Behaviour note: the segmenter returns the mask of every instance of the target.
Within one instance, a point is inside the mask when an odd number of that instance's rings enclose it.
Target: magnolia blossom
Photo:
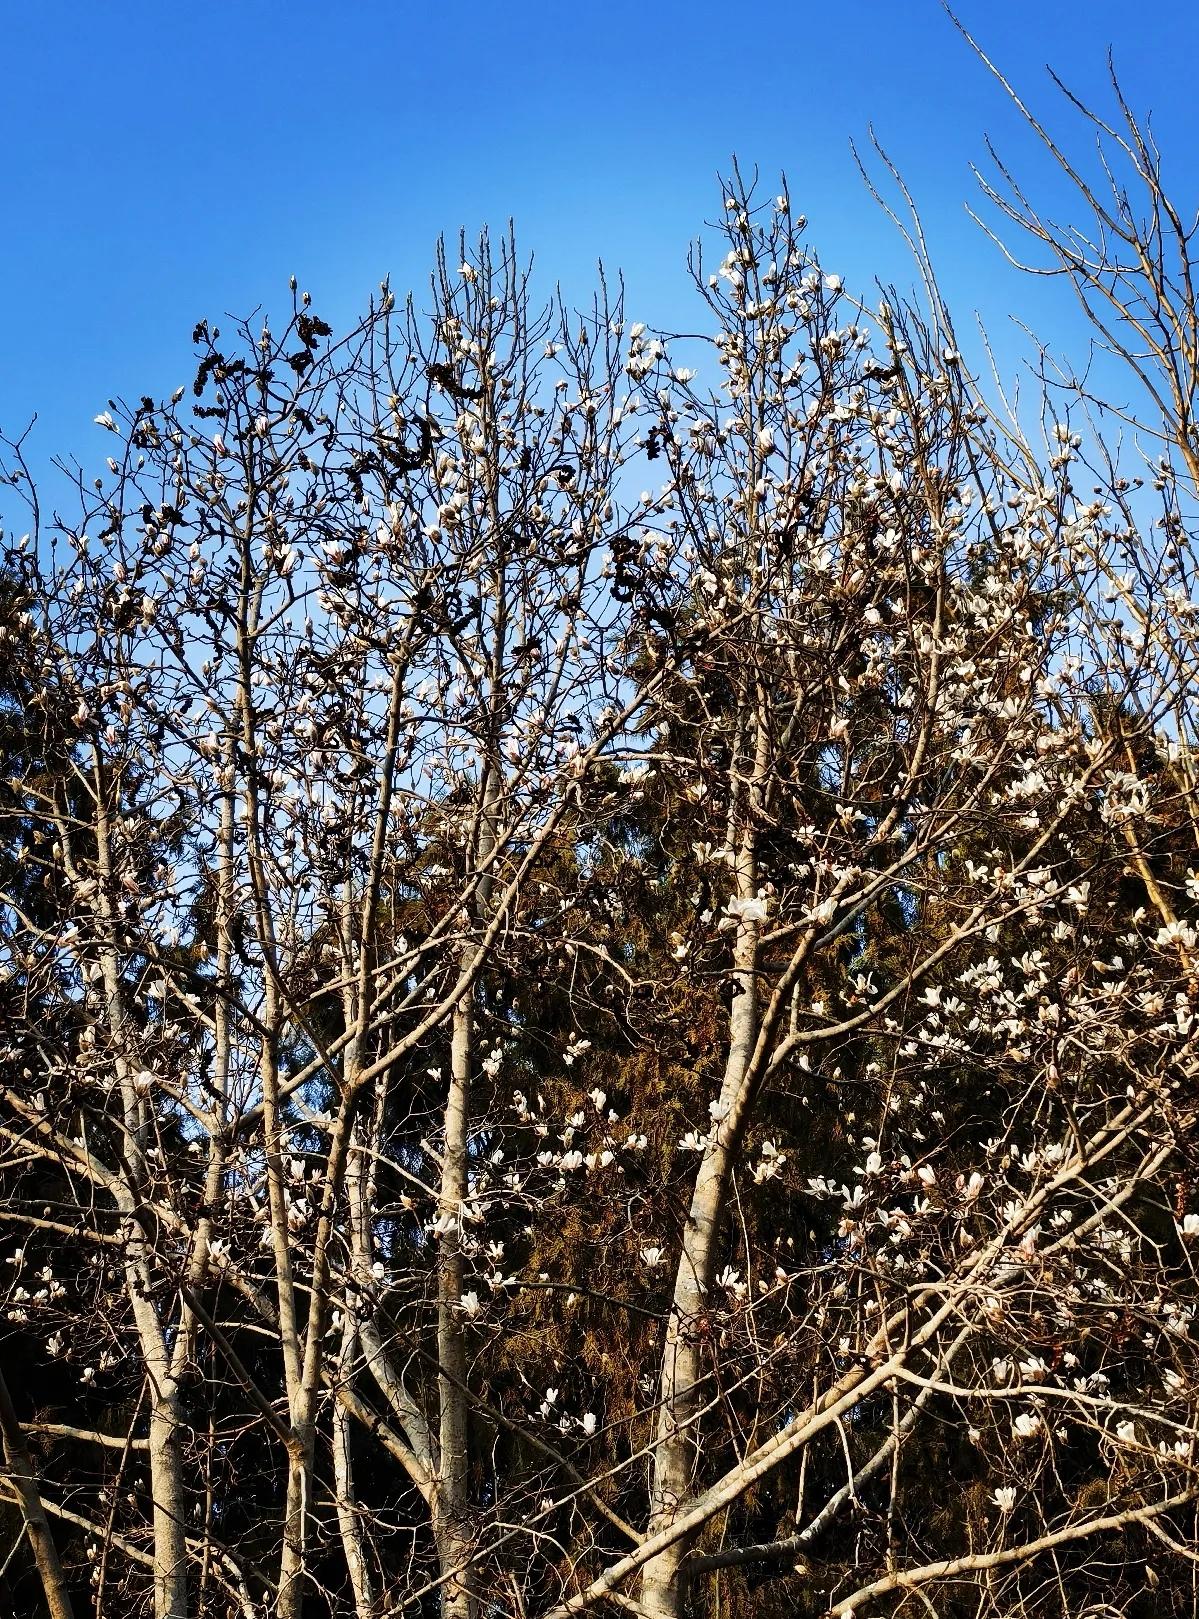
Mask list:
[[[766,920],[769,913],[769,902],[763,897],[743,898],[733,897],[726,906],[725,913],[728,918],[748,923],[758,923]]]

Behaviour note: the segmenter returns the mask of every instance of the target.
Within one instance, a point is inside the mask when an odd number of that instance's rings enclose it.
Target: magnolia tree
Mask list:
[[[1199,1385],[1193,1341],[1196,831],[1190,417],[1163,431],[1146,487],[1102,449],[1100,412],[1048,395],[1044,442],[993,414],[967,370],[930,271],[927,306],[854,298],[806,244],[804,220],[733,175],[713,255],[692,260],[710,337],[682,339],[629,324],[604,288],[584,315],[535,305],[511,241],[439,259],[427,315],[383,292],[350,336],[337,339],[297,292],[285,327],[200,328],[193,397],[108,407],[112,457],[73,518],[43,522],[16,444],[9,466],[36,528],[9,548],[6,768],[3,935],[4,1492],[26,1600],[61,1615],[564,1615],[1124,1613],[1191,1610]]]

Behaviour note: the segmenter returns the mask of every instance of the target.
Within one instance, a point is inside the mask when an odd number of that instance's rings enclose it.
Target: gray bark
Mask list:
[[[29,1539],[51,1619],[73,1619],[72,1604],[42,1501],[36,1473],[2,1371],[0,1371],[0,1430],[9,1485],[16,1495]]]

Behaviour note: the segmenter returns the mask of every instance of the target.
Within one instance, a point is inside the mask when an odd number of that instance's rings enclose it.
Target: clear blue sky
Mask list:
[[[514,219],[545,280],[584,294],[597,256],[627,274],[631,316],[663,324],[687,322],[686,244],[720,205],[714,177],[733,153],[770,176],[782,168],[824,260],[851,281],[909,276],[901,248],[860,187],[848,146],[873,123],[916,191],[958,316],[978,306],[993,324],[1014,309],[1045,321],[1059,308],[1046,291],[1011,281],[962,208],[988,131],[1019,161],[1032,154],[1001,97],[933,0],[863,0],[856,6],[764,0],[742,7],[705,0],[502,0],[383,4],[380,0],[3,0],[0,62],[4,243],[0,266],[0,424],[11,434],[36,410],[35,462],[66,452],[94,461],[108,451],[91,419],[111,394],[165,393],[192,375],[189,334],[198,317],[282,307],[293,270],[329,319],[347,321],[386,272],[399,292],[424,283],[436,234]],[[1062,120],[1042,68],[1049,61],[1086,95],[1101,91],[1109,42],[1133,105],[1153,109],[1180,198],[1199,201],[1199,105],[1192,83],[1199,50],[1199,7],[1173,0],[1136,8],[1118,0],[961,0],[959,14],[1036,105]]]

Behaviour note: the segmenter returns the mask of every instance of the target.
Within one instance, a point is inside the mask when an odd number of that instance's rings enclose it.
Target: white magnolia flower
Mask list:
[[[725,909],[728,917],[747,922],[760,922],[765,920],[768,914],[768,901],[762,898],[735,898],[729,901]]]
[[[665,1252],[661,1247],[652,1246],[640,1249],[640,1258],[642,1263],[651,1270],[660,1268],[665,1262]]]
[[[473,1290],[461,1295],[461,1308],[464,1314],[471,1317],[477,1315],[481,1307],[477,1293]]]
[[[1118,1424],[1116,1428],[1116,1435],[1122,1444],[1133,1444],[1137,1442],[1137,1435],[1135,1421],[1127,1420]]]
[[[1013,1433],[1020,1438],[1029,1438],[1035,1435],[1043,1426],[1041,1417],[1036,1412],[1022,1413],[1016,1417],[1013,1426]]]
[[[105,411],[95,416],[94,419],[95,424],[111,431],[117,431],[117,424],[109,412]]]
[[[1179,1226],[1180,1233],[1185,1237],[1191,1238],[1199,1236],[1199,1213],[1192,1212],[1185,1215]]]
[[[993,1491],[992,1499],[995,1505],[1005,1514],[1013,1510],[1016,1499],[1016,1489],[1011,1486],[1000,1486]]]
[[[596,1432],[597,1424],[597,1418],[595,1414],[591,1412],[586,1412],[581,1420],[581,1425],[586,1436],[591,1437]]]

